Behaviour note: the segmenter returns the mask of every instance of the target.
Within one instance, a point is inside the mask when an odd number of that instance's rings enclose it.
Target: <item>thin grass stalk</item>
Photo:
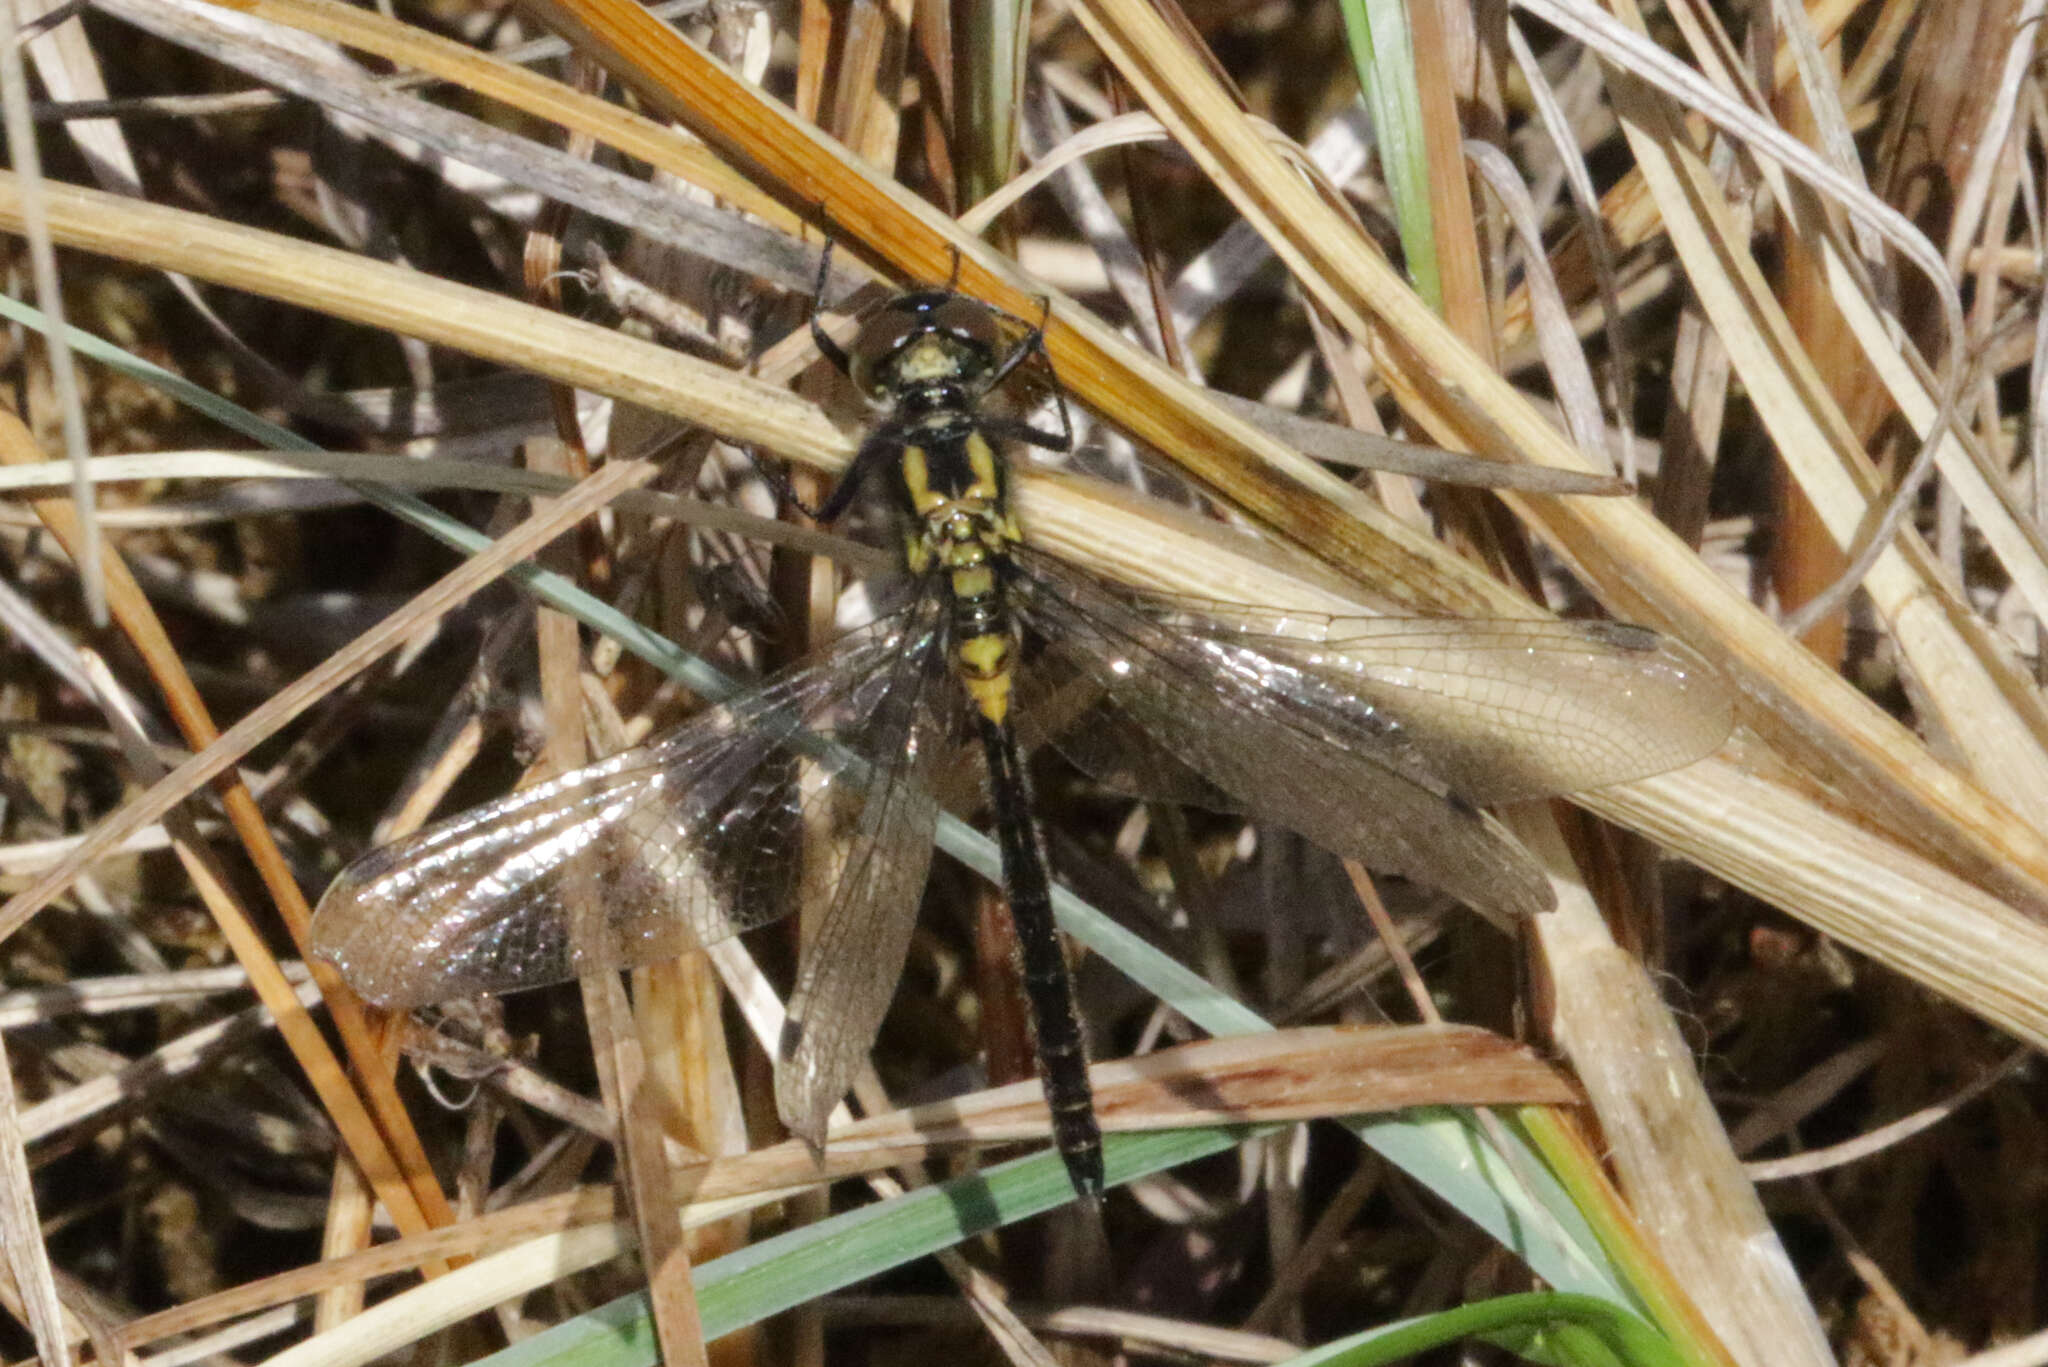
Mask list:
[[[677,1199],[663,1147],[662,1105],[658,1082],[649,1077],[645,1055],[617,970],[598,969],[579,980],[601,1093],[614,1117],[617,1155],[647,1276],[656,1332],[665,1362],[675,1367],[699,1367],[707,1361],[688,1253],[676,1218]],[[567,773],[587,763],[579,627],[572,618],[542,606],[535,623],[543,702],[548,719],[545,761],[554,774]],[[594,947],[604,935],[595,880],[608,875],[584,860],[568,885],[577,904],[569,908],[574,933],[588,935]],[[570,451],[561,441],[551,439],[528,443],[528,465],[560,476],[571,470]],[[549,556],[557,572],[573,572],[574,555],[559,549]]]
[[[1010,180],[1015,165],[1025,62],[1033,7],[1029,0],[998,0],[961,6],[954,81],[958,115],[953,139],[960,201],[970,205],[989,197]]]
[[[62,330],[64,300],[54,249],[39,193],[43,182],[38,144],[29,115],[29,91],[15,9],[9,8],[0,17],[0,106],[3,110],[10,165],[22,179],[25,234],[36,301],[61,327],[46,339],[48,364],[67,457],[75,468],[71,499],[77,515],[81,549],[75,559],[88,616],[96,626],[107,623],[107,608],[103,578],[102,534],[95,517],[97,495],[85,476],[83,463],[90,451],[74,359]]]
[[[0,1238],[5,1240],[6,1260],[14,1294],[32,1333],[40,1360],[54,1367],[70,1367],[72,1336],[56,1290],[52,1268],[42,1234],[22,1130],[12,1067],[0,1047]]]

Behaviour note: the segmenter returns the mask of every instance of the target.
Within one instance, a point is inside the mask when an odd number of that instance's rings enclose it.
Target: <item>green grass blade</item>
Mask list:
[[[1428,182],[1431,170],[1424,138],[1411,35],[1403,0],[1340,0],[1349,46],[1362,93],[1371,116],[1383,174],[1394,210],[1410,283],[1432,308],[1441,310],[1442,295]]]
[[[1533,1361],[1564,1367],[1687,1367],[1687,1360],[1643,1320],[1603,1299],[1566,1293],[1544,1292],[1499,1297],[1348,1336],[1281,1363],[1277,1367],[1373,1367],[1402,1361],[1426,1351],[1477,1337],[1510,1349]]]

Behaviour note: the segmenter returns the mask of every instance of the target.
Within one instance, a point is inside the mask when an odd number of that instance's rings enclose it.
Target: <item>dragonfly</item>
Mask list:
[[[1075,444],[1067,401],[1043,349],[1044,310],[1034,325],[959,292],[954,278],[881,303],[843,349],[811,312],[817,348],[862,394],[874,416],[853,462],[813,515],[830,524],[871,484],[885,485],[903,535],[896,604],[827,650],[644,745],[485,804],[366,853],[339,874],[316,911],[312,944],[366,999],[394,1009],[511,990],[678,957],[806,907],[823,908],[805,934],[774,1074],[780,1120],[821,1152],[829,1119],[870,1052],[906,958],[945,794],[978,769],[1001,864],[1055,1142],[1077,1194],[1100,1200],[1105,1172],[1082,1035],[1024,756],[1047,742],[1086,774],[1121,792],[1255,816],[1378,871],[1422,881],[1493,917],[1530,917],[1555,906],[1545,873],[1484,806],[1594,788],[1674,769],[1716,749],[1732,726],[1728,696],[1712,670],[1684,646],[1644,628],[1606,622],[1321,616],[1196,602],[1124,587],[1030,545],[1011,505],[1010,453],[1023,446],[1064,454]],[[1001,406],[997,397],[1028,362],[1049,387],[1057,428]]]

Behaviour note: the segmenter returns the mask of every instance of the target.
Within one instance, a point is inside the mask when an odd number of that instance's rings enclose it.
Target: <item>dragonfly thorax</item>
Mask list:
[[[912,420],[950,427],[971,425],[970,411],[975,398],[969,387],[950,376],[942,379],[924,380],[898,385],[887,402],[896,413]]]
[[[923,509],[908,531],[908,568],[915,574],[934,570],[953,573],[983,570],[1006,554],[1019,537],[1014,521],[999,506],[973,497],[936,502]]]
[[[935,566],[949,570],[974,569],[1003,554],[1021,537],[1007,504],[1007,489],[998,457],[982,433],[970,427],[963,433],[941,431],[926,444],[906,444],[899,455],[899,493],[912,520],[909,538],[913,572]]]

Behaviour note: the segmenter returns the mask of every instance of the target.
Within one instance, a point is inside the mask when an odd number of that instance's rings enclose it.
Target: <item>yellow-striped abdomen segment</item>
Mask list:
[[[957,647],[956,656],[962,685],[981,713],[991,721],[999,724],[1005,721],[1012,688],[1013,643],[1006,634],[990,633],[963,640]]]

